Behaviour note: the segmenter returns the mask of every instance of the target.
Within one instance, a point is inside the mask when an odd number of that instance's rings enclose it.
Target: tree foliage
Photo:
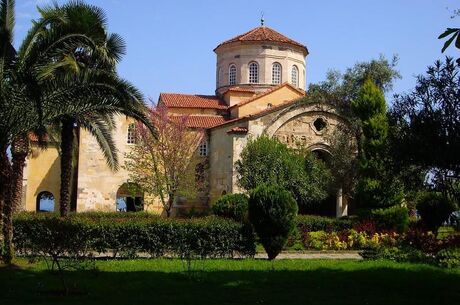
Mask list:
[[[331,176],[329,171],[323,162],[316,159],[314,155],[304,150],[293,150],[277,140],[266,136],[262,136],[254,140],[250,140],[240,155],[240,159],[236,163],[237,170],[239,175],[238,182],[241,187],[247,190],[254,189],[262,184],[278,185],[291,192],[300,207],[308,207],[318,203],[327,197],[329,184]]]
[[[460,168],[460,67],[454,63],[453,58],[447,58],[444,62],[437,60],[433,66],[429,66],[425,75],[418,76],[416,86],[412,93],[396,96],[391,112],[391,116],[393,123],[397,129],[396,139],[399,152],[398,158],[410,164],[420,165],[430,168],[439,168],[448,171],[452,174],[458,176]]]
[[[351,104],[351,108],[355,116],[360,120],[362,133],[359,140],[360,145],[358,153],[359,155],[359,179],[356,190],[356,200],[361,207],[388,207],[401,203],[403,196],[403,190],[397,178],[389,169],[390,161],[388,155],[387,144],[388,130],[389,126],[386,114],[386,103],[382,91],[374,84],[372,80],[368,79],[364,84],[358,96]]]
[[[295,226],[295,218],[297,214],[298,208],[296,203],[290,192],[279,186],[273,186],[262,184],[255,189],[251,191],[249,202],[249,217],[250,221],[253,225],[258,236],[267,253],[270,260],[274,259],[280,253],[287,241],[287,239]]]
[[[197,195],[197,190],[204,189],[203,185],[196,184],[207,182],[196,178],[195,168],[192,168],[194,157],[197,151],[197,147],[204,138],[204,132],[200,130],[191,130],[187,125],[188,116],[168,116],[166,107],[161,106],[149,108],[149,119],[156,128],[157,132],[155,137],[146,126],[140,123],[136,125],[136,145],[127,153],[124,167],[129,171],[131,181],[140,185],[143,190],[152,195],[159,197],[168,218],[172,210],[173,204],[177,202],[179,196],[186,196],[192,198]]]

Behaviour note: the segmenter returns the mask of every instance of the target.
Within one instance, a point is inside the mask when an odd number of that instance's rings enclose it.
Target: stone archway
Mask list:
[[[330,155],[328,138],[340,124],[348,125],[348,121],[337,113],[333,106],[321,103],[306,103],[300,104],[298,103],[284,109],[275,115],[266,126],[262,133],[267,136],[277,138],[280,142],[284,143],[293,148],[303,147],[317,154],[319,158],[327,159]],[[342,191],[340,188],[331,200],[331,210],[329,214],[339,217],[346,216],[348,211],[347,202],[343,200]],[[334,202],[335,204],[335,212],[334,209]]]
[[[120,212],[136,212],[144,210],[144,193],[138,185],[134,183],[127,182],[121,185],[118,190],[116,196],[116,210]]]

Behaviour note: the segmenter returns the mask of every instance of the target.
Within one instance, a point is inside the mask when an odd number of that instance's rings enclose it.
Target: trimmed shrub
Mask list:
[[[290,234],[295,227],[295,217],[298,211],[297,203],[290,192],[278,186],[270,186],[262,184],[251,192],[249,202],[249,220],[253,225],[258,236],[267,253],[270,260],[274,259],[281,251],[285,245]]]
[[[219,198],[216,202],[212,207],[214,214],[221,217],[230,218],[240,222],[245,220],[247,218],[248,208],[248,197],[243,194],[226,194]]]
[[[383,209],[376,209],[372,211],[372,218],[376,223],[378,229],[381,230],[396,231],[400,233],[407,231],[409,224],[409,213],[407,207],[394,206],[389,208]]]
[[[441,225],[447,220],[451,213],[457,209],[457,206],[453,200],[449,198],[438,192],[426,192],[419,197],[416,207],[419,214],[423,223],[427,228],[436,232]]]
[[[103,215],[93,215],[77,214],[64,218],[51,214],[20,213],[14,218],[14,242],[17,250],[26,255],[41,255],[57,257],[65,256],[70,257],[90,257],[93,252],[102,253],[111,253],[115,256],[134,257],[140,253],[147,253],[152,257],[160,257],[165,255],[179,257],[232,257],[236,254],[243,256],[253,256],[255,252],[255,246],[253,232],[246,225],[229,220],[213,217],[209,217],[197,219],[166,219],[148,216],[142,217],[118,213],[118,218],[113,214],[108,214],[106,219]]]
[[[310,215],[298,215],[295,220],[297,228],[302,232],[325,231],[329,232],[334,231],[340,231],[352,228],[352,221],[348,218],[332,218],[320,216]]]

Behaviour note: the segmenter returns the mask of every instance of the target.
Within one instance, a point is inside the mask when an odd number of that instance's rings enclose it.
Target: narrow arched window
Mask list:
[[[235,85],[236,83],[236,75],[237,71],[236,70],[236,66],[233,64],[232,63],[229,67],[229,85]]]
[[[135,125],[134,123],[128,125],[127,138],[127,144],[135,144],[136,142]]]
[[[280,64],[278,63],[274,63],[272,66],[272,84],[281,84],[281,73],[282,69]]]
[[[251,62],[249,65],[249,83],[258,83],[259,81],[259,68],[257,63],[255,62]]]
[[[291,84],[296,87],[298,87],[299,82],[298,81],[298,70],[297,66],[294,65],[292,68],[291,75]]]

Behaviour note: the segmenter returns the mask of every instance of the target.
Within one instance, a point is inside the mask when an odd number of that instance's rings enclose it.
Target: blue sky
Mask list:
[[[408,92],[415,86],[415,76],[425,71],[427,66],[445,56],[441,54],[442,42],[436,38],[447,27],[460,27],[460,16],[451,20],[452,10],[460,8],[459,0],[378,0],[285,1],[258,0],[206,1],[96,0],[86,2],[102,7],[106,12],[109,23],[109,31],[119,33],[127,42],[127,54],[119,66],[119,73],[140,88],[146,96],[156,101],[160,92],[213,94],[215,87],[215,55],[212,50],[221,42],[251,29],[259,25],[261,12],[265,15],[266,25],[307,46],[311,54],[307,58],[307,83],[323,81],[329,69],[343,70],[357,62],[377,58],[381,53],[390,58],[395,53],[400,59],[398,66],[403,78],[395,83],[394,93]],[[17,25],[15,38],[17,46],[25,35],[32,19],[39,17],[35,7],[52,2],[48,0],[16,0]],[[460,52],[452,48],[444,54],[460,57]]]

